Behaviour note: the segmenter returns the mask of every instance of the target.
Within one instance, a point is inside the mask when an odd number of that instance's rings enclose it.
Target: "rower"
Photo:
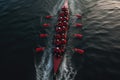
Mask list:
[[[63,17],[59,17],[58,20],[59,21],[63,21]]]
[[[61,36],[61,38],[66,39],[67,37],[68,36],[64,33],[62,33]]]
[[[61,27],[57,27],[56,30],[57,33],[61,33],[62,32],[62,28]]]
[[[60,34],[56,34],[55,37],[56,39],[60,39],[61,37],[61,35]]]
[[[65,46],[61,46],[60,49],[61,49],[61,53],[62,55],[65,51]]]
[[[68,21],[70,19],[67,17],[62,18],[65,20],[63,21]]]
[[[68,17],[68,13],[69,15],[68,11],[64,11],[64,15]]]
[[[67,30],[68,29],[64,26],[62,26],[62,32],[66,32]]]
[[[63,26],[68,26],[68,22],[65,21],[61,23],[63,23]]]
[[[65,16],[63,12],[59,14],[60,17],[64,17]]]
[[[66,39],[62,39],[61,41],[62,42],[60,43],[65,45],[67,42],[67,40]]]
[[[61,21],[56,25],[60,27],[64,25],[63,24]]]
[[[70,19],[67,17],[60,17],[59,16],[58,21],[65,22],[63,21],[68,21]]]
[[[60,39],[56,39],[54,43],[56,44],[54,45],[58,45],[56,46],[61,45],[61,43]]]

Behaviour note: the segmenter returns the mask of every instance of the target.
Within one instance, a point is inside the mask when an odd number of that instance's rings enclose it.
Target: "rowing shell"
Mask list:
[[[62,61],[63,60],[63,56],[60,56],[59,58],[54,55],[54,74],[56,74]],[[68,9],[68,0],[66,0],[62,8],[64,7],[64,8]],[[64,33],[67,34],[67,33],[68,32]],[[68,12],[69,14],[69,9]]]

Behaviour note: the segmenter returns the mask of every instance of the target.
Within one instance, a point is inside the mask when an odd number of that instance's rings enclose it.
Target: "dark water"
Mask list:
[[[0,73],[2,73],[0,80],[53,80],[53,75],[52,68],[53,70],[52,53],[53,44],[52,46],[52,40],[54,33],[54,26],[56,22],[57,18],[57,14],[64,2],[64,0],[28,0],[30,1],[24,0],[0,0],[0,55]],[[60,67],[59,73],[57,76],[58,80],[120,80],[120,44],[120,1],[118,0],[78,0],[69,0],[69,4],[71,17],[70,22],[71,28],[70,26],[68,38],[69,37],[66,53],[64,57],[63,62]],[[71,49],[75,47],[81,48],[86,50],[84,55],[75,54]],[[46,51],[45,49],[44,53],[36,54],[34,50],[34,48],[40,46],[46,46]],[[80,33],[84,35],[83,39],[82,40],[74,39],[71,35],[75,33]],[[47,38],[49,39],[42,40],[38,37],[40,33],[47,33],[51,36]],[[77,29],[73,28],[74,23],[77,23],[75,22],[80,22],[84,25],[82,29]],[[51,23],[52,27],[49,29],[44,29],[42,28],[42,24],[46,22]],[[77,19],[72,15],[78,14],[79,13],[83,15],[82,21]],[[44,16],[49,14],[54,16],[52,20],[45,20]]]

